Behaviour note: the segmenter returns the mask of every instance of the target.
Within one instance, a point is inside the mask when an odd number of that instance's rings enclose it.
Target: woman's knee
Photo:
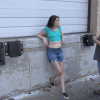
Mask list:
[[[63,71],[62,69],[58,71],[58,74],[63,74],[64,73],[64,69]]]
[[[60,67],[60,66],[58,62],[53,62],[52,64],[56,70],[57,73],[59,74],[63,74],[64,72],[64,68]]]

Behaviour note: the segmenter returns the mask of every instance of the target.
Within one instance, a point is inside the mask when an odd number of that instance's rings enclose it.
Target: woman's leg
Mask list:
[[[62,70],[62,73],[58,76],[60,76],[61,85],[63,94],[65,91],[65,83],[64,70],[64,61],[60,62],[59,63],[59,64]]]
[[[55,78],[61,74],[62,72],[62,70],[60,66],[59,62],[53,62],[50,64],[52,64],[56,71],[52,77],[51,79],[51,83],[53,83]]]
[[[64,61],[60,62],[52,62],[51,64],[53,65],[56,70],[56,71],[53,76],[51,80],[52,84],[53,83],[55,78],[58,76],[60,76],[61,85],[62,89],[62,92],[65,92],[65,86],[64,79],[65,81],[64,76]]]
[[[98,61],[98,66],[99,74],[100,76],[100,61]]]
[[[100,76],[100,61],[97,61],[97,63],[99,74]],[[96,90],[95,89],[94,94],[100,95],[100,90]]]

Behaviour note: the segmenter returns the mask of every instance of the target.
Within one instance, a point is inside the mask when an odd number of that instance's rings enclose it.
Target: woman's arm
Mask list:
[[[95,35],[97,39],[98,41],[99,39],[99,38],[96,32],[95,31]]]
[[[45,38],[41,35],[46,35],[45,31],[43,30],[36,35],[36,36],[41,39],[43,40]]]
[[[100,47],[100,43],[99,38],[96,32],[94,37],[93,35],[93,41],[99,45]]]
[[[62,44],[66,43],[65,42],[64,35],[61,30],[61,36]]]
[[[46,39],[44,39],[46,38],[41,35],[46,35],[45,31],[43,30],[36,35],[36,36],[41,39],[42,39],[45,46],[48,46],[48,43]]]
[[[97,39],[94,40],[96,44],[97,43],[100,47],[100,41]]]
[[[93,35],[93,41],[99,45],[100,47],[100,42],[96,34],[94,37]]]

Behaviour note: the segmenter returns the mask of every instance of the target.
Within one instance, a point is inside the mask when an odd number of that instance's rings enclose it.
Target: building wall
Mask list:
[[[94,0],[96,1],[92,0],[91,1],[91,13],[90,26],[90,32],[94,32],[92,33],[97,32],[99,35],[100,33],[100,26],[99,28],[100,24],[100,0]]]
[[[24,54],[21,56],[17,57],[13,57],[5,56],[5,65],[1,66],[0,67],[0,89],[3,91],[0,91],[0,96],[7,96],[8,92],[9,93],[13,94],[19,92],[23,92],[31,90],[37,89],[44,86],[48,86],[49,80],[49,79],[53,74],[55,71],[54,69],[49,62],[47,56],[47,50],[46,52],[47,46],[46,48],[41,40],[35,37],[31,37],[33,38],[22,38],[4,39],[0,39],[0,41],[7,42],[5,41],[14,40],[19,40],[23,41],[24,50]],[[62,48],[64,53],[65,59],[64,63],[65,71],[65,78],[66,82],[69,81],[74,80],[77,78],[78,78],[92,74],[97,72],[97,70],[96,61],[93,61],[93,57],[94,51],[95,46],[85,47],[82,42],[82,37],[85,33],[83,34],[69,35],[65,35],[65,40],[66,40],[64,45],[62,45]],[[58,78],[55,80],[58,81]]]
[[[97,31],[100,36],[100,0],[98,0],[97,13]]]
[[[44,86],[48,86],[49,80],[49,79],[53,74],[55,71],[53,67],[49,62],[47,58],[47,50],[46,52],[47,46],[46,48],[41,40],[35,37],[16,38],[18,37],[15,38],[6,38],[0,39],[0,42],[5,42],[13,40],[19,40],[23,41],[24,53],[22,56],[17,57],[13,57],[5,56],[5,65],[1,66],[0,67],[0,91],[0,97],[3,96],[7,96],[10,92],[11,94],[19,92],[23,92],[31,90],[37,89]],[[77,34],[66,34],[65,37],[65,43],[62,47],[64,53],[65,59],[64,63],[65,71],[65,78],[66,82],[71,80],[92,74],[97,73],[97,62],[93,60],[93,57],[95,49],[95,46],[96,45],[88,47],[84,46],[83,47],[82,38],[84,34],[91,34],[89,33],[81,33]],[[90,21],[91,27],[90,26],[91,33],[95,33],[94,32],[98,25],[96,20],[98,14],[99,17],[99,14],[96,13],[96,8],[98,1],[95,2],[91,0],[91,23]],[[56,82],[58,82],[58,78],[57,77]]]

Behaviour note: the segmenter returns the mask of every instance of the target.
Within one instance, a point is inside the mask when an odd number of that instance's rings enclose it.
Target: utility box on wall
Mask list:
[[[10,42],[6,42],[5,45],[5,50],[6,56],[14,57],[21,56],[22,53],[23,55],[23,42],[21,41],[8,41]]]
[[[83,46],[94,46],[93,37],[92,39],[93,35],[83,35]]]

